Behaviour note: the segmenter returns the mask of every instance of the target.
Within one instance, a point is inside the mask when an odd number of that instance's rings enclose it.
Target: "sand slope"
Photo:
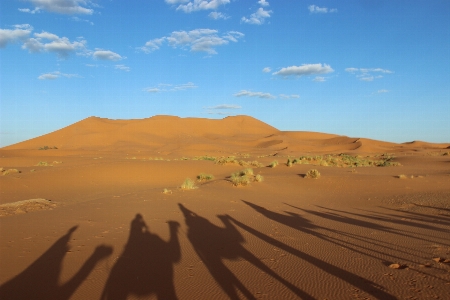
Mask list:
[[[137,120],[112,120],[95,117],[90,117],[64,128],[48,134],[3,148],[6,149],[38,149],[45,146],[66,150],[105,150],[114,151],[147,150],[158,151],[164,154],[179,153],[183,152],[203,154],[207,152],[240,152],[260,150],[292,152],[298,151],[341,152],[353,151],[358,152],[394,152],[414,150],[439,149],[450,147],[450,144],[436,144],[421,142],[415,142],[400,144],[390,143],[361,138],[354,138],[329,134],[310,132],[292,132],[280,131],[273,127],[249,116],[241,116],[229,117],[219,120],[196,118],[182,118],[171,116],[155,116],[150,118]]]

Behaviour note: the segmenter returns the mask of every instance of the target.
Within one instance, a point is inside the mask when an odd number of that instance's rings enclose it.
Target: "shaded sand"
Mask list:
[[[0,177],[0,299],[318,299],[447,299],[450,291],[450,156],[445,154],[450,144],[411,143],[399,144],[311,132],[283,132],[250,117],[241,116],[217,120],[158,117],[142,120],[113,120],[90,118],[45,136],[0,149],[0,167],[20,170]],[[382,167],[341,167],[323,166],[312,160],[305,164],[286,165],[288,157],[312,156],[343,153],[363,158],[378,159],[388,152],[402,166]],[[231,174],[244,168],[238,161],[249,162],[258,161],[264,167],[253,167],[254,174],[263,176],[264,180],[244,187],[234,187],[230,180]],[[189,191],[178,188],[186,178],[194,179],[201,173],[215,175],[213,180],[196,182],[197,189]],[[237,162],[222,165],[214,163],[212,156],[234,156]],[[312,167],[322,174],[318,180],[303,177]],[[265,167],[275,160],[280,164],[274,168]],[[58,149],[37,150],[46,146]],[[163,189],[173,191],[164,195]]]

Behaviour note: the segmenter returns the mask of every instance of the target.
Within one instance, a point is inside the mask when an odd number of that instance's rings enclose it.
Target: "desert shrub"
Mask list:
[[[446,156],[450,155],[450,152],[446,152],[441,155]]]
[[[276,160],[275,160],[269,164],[269,167],[274,168],[278,165],[278,161]]]
[[[181,188],[185,190],[190,190],[198,188],[195,186],[195,182],[191,179],[190,178],[186,178],[184,182],[182,183]]]
[[[200,181],[205,181],[214,179],[214,176],[210,174],[200,173],[202,174],[197,175],[197,180]]]
[[[246,175],[239,175],[241,174],[240,172],[236,172],[231,175],[231,182],[236,186],[245,186],[249,184],[250,184],[250,178]]]
[[[289,157],[286,164],[288,167],[292,167],[293,163]]]
[[[255,181],[258,182],[262,182],[264,180],[263,176],[262,176],[259,174],[258,173],[255,177]]]
[[[172,191],[166,188],[163,189],[163,194],[172,194]]]
[[[318,179],[320,176],[320,174],[318,170],[316,169],[312,169],[307,172],[305,177],[307,178]]]
[[[399,175],[398,174],[397,178],[402,179],[407,179],[407,176],[403,174]]]
[[[22,172],[16,169],[10,169],[6,170],[2,168],[1,173],[3,174],[1,175],[6,175],[14,173],[20,173]]]
[[[45,161],[41,161],[34,166],[52,166],[52,165]]]

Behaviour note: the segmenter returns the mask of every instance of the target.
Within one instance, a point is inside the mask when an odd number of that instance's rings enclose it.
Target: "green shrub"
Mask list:
[[[182,183],[181,188],[185,190],[190,190],[198,188],[195,186],[195,182],[189,178],[186,178],[184,182]]]
[[[269,167],[274,168],[278,165],[278,161],[276,160],[272,162],[269,164]]]
[[[258,173],[255,177],[255,181],[258,182],[262,182],[264,180],[263,176],[262,176],[259,174]]]
[[[321,176],[318,170],[316,169],[312,169],[307,172],[305,177],[308,178],[317,179]]]
[[[205,181],[214,179],[214,176],[210,174],[200,173],[202,174],[197,175],[198,182],[199,181]]]

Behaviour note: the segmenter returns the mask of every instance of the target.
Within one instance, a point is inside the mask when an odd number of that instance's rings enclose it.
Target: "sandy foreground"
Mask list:
[[[400,145],[322,134],[269,132],[265,128],[251,133],[253,138],[228,139],[209,136],[210,145],[193,136],[194,143],[177,140],[173,149],[161,142],[149,146],[122,147],[99,149],[102,140],[97,137],[97,148],[83,149],[76,145],[64,146],[63,142],[31,141],[26,144],[0,149],[0,168],[19,170],[0,176],[0,299],[309,299],[448,299],[450,292],[450,158],[448,145],[436,145],[418,142]],[[288,157],[310,156],[342,152],[363,157],[389,152],[401,166],[377,167],[340,167],[303,164],[286,165]],[[196,154],[215,156],[235,155],[239,160],[260,162],[263,167],[252,167],[254,173],[263,176],[264,180],[237,187],[231,183],[230,175],[247,167],[232,163],[221,165],[209,160],[194,159]],[[215,179],[196,183],[197,189],[183,190],[179,188],[185,178],[195,179],[199,173],[213,174]],[[322,173],[319,179],[304,178],[312,167]],[[59,149],[37,150],[38,145],[55,145]],[[280,164],[274,168],[267,167],[275,159]],[[113,143],[103,140],[104,145]]]

